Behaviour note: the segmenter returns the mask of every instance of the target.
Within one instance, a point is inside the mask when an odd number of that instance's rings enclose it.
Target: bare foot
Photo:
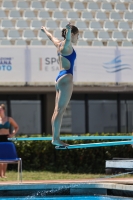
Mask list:
[[[68,146],[70,145],[63,142],[60,140],[52,140],[52,144],[58,146]]]

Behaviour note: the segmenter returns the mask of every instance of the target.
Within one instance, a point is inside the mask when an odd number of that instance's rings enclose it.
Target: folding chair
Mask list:
[[[22,183],[22,159],[20,158],[18,158],[17,153],[15,146],[13,142],[0,142],[0,163],[14,164],[18,164],[18,181],[20,180]]]

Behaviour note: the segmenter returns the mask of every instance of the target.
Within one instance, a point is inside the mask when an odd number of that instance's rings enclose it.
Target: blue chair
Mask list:
[[[18,164],[18,181],[19,179],[22,183],[22,159],[20,158],[18,158],[17,152],[15,146],[13,142],[0,142],[0,163],[14,164]]]

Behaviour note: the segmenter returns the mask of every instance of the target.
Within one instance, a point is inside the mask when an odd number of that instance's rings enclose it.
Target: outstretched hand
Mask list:
[[[71,29],[72,27],[71,23],[70,22],[66,25],[66,29]]]
[[[43,25],[41,28],[42,33],[43,32],[45,32],[45,28],[46,29]]]

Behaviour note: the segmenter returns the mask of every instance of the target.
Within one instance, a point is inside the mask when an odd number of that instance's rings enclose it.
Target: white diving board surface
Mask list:
[[[105,167],[108,168],[114,168],[129,169],[133,169],[133,159],[127,160],[123,159],[125,160],[106,160],[106,162]]]
[[[133,136],[64,136],[62,137],[61,135],[60,139],[63,140],[127,140],[132,139],[133,141]],[[8,140],[17,141],[40,141],[38,140],[47,141],[51,141],[52,139],[52,137],[20,137],[20,138],[18,137],[16,138],[8,138]]]

